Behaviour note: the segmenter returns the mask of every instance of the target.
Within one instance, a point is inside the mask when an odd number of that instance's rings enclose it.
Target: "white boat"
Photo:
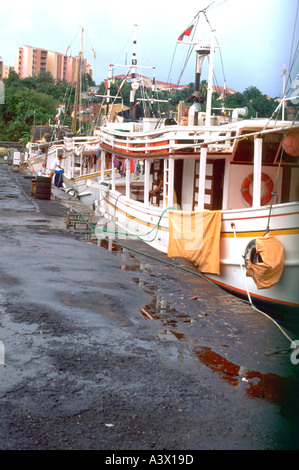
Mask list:
[[[108,227],[107,235],[115,238],[136,237],[173,257],[172,245],[174,236],[173,217],[178,215],[190,225],[191,216],[203,217],[208,213],[220,214],[220,227],[215,235],[219,239],[218,267],[196,261],[198,268],[205,277],[224,289],[248,301],[257,308],[283,322],[298,325],[299,321],[299,242],[298,161],[299,123],[264,119],[238,120],[239,115],[247,114],[245,109],[234,110],[232,121],[219,125],[217,118],[210,117],[209,101],[212,87],[209,80],[207,114],[200,112],[196,93],[189,111],[188,123],[158,126],[158,120],[149,118],[139,122],[108,124],[101,127],[99,135],[101,152],[99,162],[102,172],[98,182],[94,182],[94,202],[98,209],[112,224],[112,231]],[[272,282],[259,283],[255,277],[249,276],[250,268],[265,264],[266,257],[257,259],[256,239],[260,243],[267,239],[274,240],[278,245],[273,249],[282,255],[276,262],[280,266],[268,265],[266,277],[272,273],[278,274]],[[196,48],[197,64],[210,53],[210,67],[213,66],[213,39],[210,45],[199,44]],[[125,186],[119,188],[114,158],[126,164]],[[132,181],[132,163],[142,163],[143,172],[142,179],[136,182]],[[149,191],[156,189],[158,172],[163,172],[163,190],[155,194]],[[111,170],[111,181],[105,180],[103,171],[108,165]],[[194,239],[198,247],[203,235],[199,225],[200,236]],[[188,250],[183,249],[178,255],[188,257]],[[212,255],[209,251],[202,256],[209,259]],[[295,142],[293,150],[289,145],[291,138]],[[115,233],[114,221],[118,228]],[[212,70],[208,73],[211,80]]]
[[[65,176],[72,180],[82,181],[83,186],[75,190],[90,204],[108,220],[106,236],[116,239],[135,237],[172,257],[183,256],[193,261],[203,275],[222,288],[248,301],[255,307],[288,324],[299,325],[299,208],[298,185],[299,167],[298,162],[299,122],[270,119],[239,120],[239,116],[246,116],[246,108],[234,110],[231,122],[221,122],[211,115],[211,106],[214,45],[213,37],[210,44],[199,43],[195,46],[197,62],[196,82],[199,83],[202,61],[210,54],[210,65],[206,113],[200,111],[197,89],[191,99],[193,103],[188,110],[188,116],[181,115],[175,123],[146,117],[141,121],[106,123],[101,126],[93,140],[77,148],[77,168],[74,160],[76,152],[72,152],[66,164]],[[206,218],[214,218],[212,235],[206,229]],[[116,167],[120,161],[126,168],[125,176],[120,177]],[[157,191],[159,174],[163,174],[163,188]],[[269,240],[275,243],[274,252],[265,247]],[[141,167],[141,173],[136,181],[135,165]],[[259,279],[255,270],[264,270]],[[136,62],[132,62],[131,70],[135,70]],[[176,235],[178,220],[180,235]],[[285,103],[283,98],[277,109]],[[81,173],[85,164],[85,174]]]
[[[121,159],[125,157],[128,171],[131,161],[144,161],[144,179],[136,196],[136,187],[132,188],[129,170],[127,176],[125,191],[120,192],[115,182],[113,165],[111,182],[100,189],[99,200],[101,213],[112,221],[116,221],[120,230],[112,236],[123,239],[126,234],[140,238],[162,252],[169,253],[169,214],[174,214],[177,209],[184,211],[182,217],[190,211],[200,214],[204,211],[221,211],[219,274],[202,270],[206,277],[221,287],[251,302],[258,308],[283,321],[298,322],[299,295],[298,288],[299,260],[299,202],[295,200],[299,173],[297,158],[289,157],[281,145],[285,133],[291,130],[298,136],[299,126],[284,122],[268,123],[264,121],[241,121],[232,125],[201,129],[194,127],[173,126],[152,132],[131,134],[125,137],[120,131],[102,130],[102,164],[112,154]],[[259,289],[253,278],[244,276],[244,256],[250,257],[246,250],[250,242],[267,234],[280,242],[284,249],[284,269],[279,282],[268,288]],[[155,176],[159,170],[164,172],[164,185],[162,195],[150,198],[149,191],[154,186]],[[272,190],[275,180],[278,203],[273,204]],[[249,175],[256,175],[252,190],[248,179]],[[248,192],[241,193],[242,186],[248,188]],[[251,190],[253,203],[249,204]],[[202,139],[207,146],[198,143]],[[220,143],[223,134],[226,138]]]
[[[34,143],[29,142],[27,151],[25,154],[25,159],[23,163],[25,169],[30,172],[34,174],[46,173],[50,169],[54,159],[60,155],[64,154],[64,141],[63,140],[59,141],[52,141],[48,142],[44,141],[41,141]]]

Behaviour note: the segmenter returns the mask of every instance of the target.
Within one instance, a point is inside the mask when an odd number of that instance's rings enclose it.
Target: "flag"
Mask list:
[[[60,116],[59,113],[55,116],[55,120],[59,120]]]
[[[179,35],[178,41],[183,41],[184,37],[185,36],[189,37],[190,36],[193,29],[195,25],[195,21],[193,21],[188,27],[188,28],[183,31],[180,36]]]
[[[108,91],[109,84],[108,86],[108,81],[106,81],[105,83],[105,87]]]

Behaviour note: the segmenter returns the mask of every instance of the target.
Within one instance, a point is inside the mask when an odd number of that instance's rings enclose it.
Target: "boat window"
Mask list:
[[[235,153],[233,161],[236,162],[252,162],[253,158],[254,142],[252,137],[246,138],[245,136],[244,139],[239,140],[237,144]],[[245,134],[244,132],[243,135]]]
[[[283,150],[282,162],[285,163],[289,163],[294,165],[298,165],[299,163],[299,157],[296,157],[289,155],[284,151]],[[279,153],[279,159],[280,157],[280,151]]]
[[[262,164],[273,164],[277,159],[278,154],[280,155],[280,144],[281,136],[278,134],[271,134],[263,136],[262,159]],[[242,139],[238,142],[234,157],[234,162],[253,162],[254,150],[254,140],[253,136],[247,138],[245,136],[249,131],[243,133],[245,139]]]

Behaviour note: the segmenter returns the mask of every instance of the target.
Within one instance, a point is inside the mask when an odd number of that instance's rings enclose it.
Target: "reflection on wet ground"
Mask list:
[[[160,322],[162,329],[156,334],[160,340],[177,341],[183,346],[184,352],[180,352],[177,357],[189,357],[203,364],[229,384],[234,387],[243,385],[245,393],[248,397],[263,399],[281,406],[283,410],[287,410],[289,397],[296,386],[293,379],[270,373],[265,374],[258,371],[248,370],[241,366],[230,361],[225,357],[205,345],[200,345],[199,340],[186,333],[184,326],[191,325],[203,320],[209,313],[203,312],[192,316],[185,312],[177,310],[175,303],[169,302],[161,295],[159,287],[143,280],[142,277],[134,277],[133,282],[146,293],[152,296],[152,300],[139,310],[139,314],[147,320]],[[142,264],[136,256],[114,242],[101,240],[99,245],[116,253],[116,256],[121,255],[121,263],[117,268],[127,271],[145,273],[155,278],[155,274],[150,273],[149,264]],[[188,299],[200,302],[200,295]],[[221,348],[229,348],[229,345],[222,344]]]
[[[60,230],[65,229],[65,222],[59,217],[55,217],[45,218],[41,219],[37,214],[36,219],[33,214],[30,214],[30,218],[28,218],[28,213],[25,212],[21,213],[18,212],[17,217],[16,217],[15,213],[11,211],[9,214],[3,213],[1,216],[1,225],[5,226],[9,220],[9,226],[14,226],[30,228],[38,229],[39,228],[47,228],[56,229]]]
[[[161,324],[164,326],[176,327],[179,321],[186,323],[192,323],[197,320],[190,319],[190,316],[184,313],[181,313],[176,310],[171,303],[167,302],[162,296],[154,296],[151,303],[147,304],[145,307],[140,309],[139,312],[142,316],[148,319],[155,320],[160,320]],[[149,291],[145,289],[142,290],[149,293]],[[137,279],[137,280],[139,284],[139,280]]]
[[[192,350],[192,354],[213,371],[219,374],[220,377],[232,386],[238,386],[241,381],[249,384],[245,388],[245,393],[251,398],[257,398],[264,399],[270,402],[280,405],[285,412],[288,408],[289,400],[292,390],[296,390],[296,385],[293,379],[286,377],[282,377],[276,374],[270,373],[264,374],[260,372],[247,370],[231,362],[222,356],[216,353],[210,347],[195,346]]]

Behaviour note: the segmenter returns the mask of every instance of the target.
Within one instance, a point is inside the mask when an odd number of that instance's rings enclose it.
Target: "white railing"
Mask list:
[[[225,150],[230,150],[232,146],[230,140],[231,134],[231,130],[217,127],[201,127],[172,126],[148,132],[123,132],[118,130],[102,129],[101,134],[101,141],[102,143],[123,153],[137,154],[142,153],[148,154],[157,153],[170,153],[190,148],[199,148],[202,143],[212,141],[214,149]],[[219,143],[215,142],[219,138]]]

